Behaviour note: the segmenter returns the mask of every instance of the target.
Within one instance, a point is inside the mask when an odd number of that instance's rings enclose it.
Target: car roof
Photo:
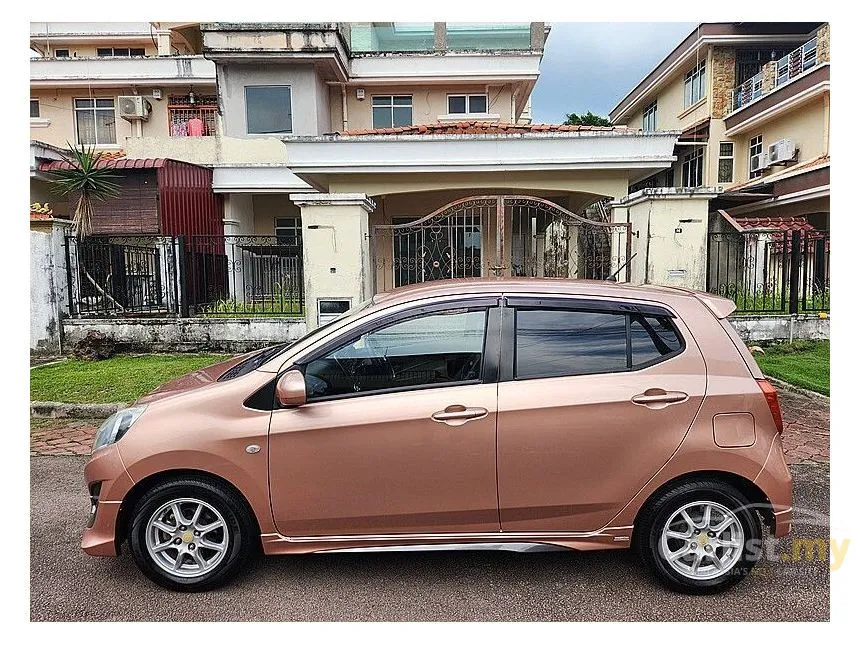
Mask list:
[[[468,278],[466,279],[439,280],[401,287],[390,291],[377,294],[373,299],[374,305],[391,305],[426,298],[451,295],[510,293],[528,294],[532,293],[608,297],[639,298],[659,301],[676,296],[696,296],[696,292],[688,289],[655,285],[639,286],[626,283],[618,283],[595,280],[583,280],[552,278]]]

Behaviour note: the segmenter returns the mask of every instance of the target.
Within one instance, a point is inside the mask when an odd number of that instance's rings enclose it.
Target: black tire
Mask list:
[[[702,478],[681,483],[655,495],[642,509],[636,522],[633,547],[659,581],[674,591],[690,594],[712,594],[722,592],[744,579],[751,571],[761,555],[762,521],[741,491],[728,483],[715,479]],[[695,502],[715,502],[723,506],[736,516],[742,528],[744,545],[739,559],[722,574],[710,579],[696,579],[686,576],[674,568],[662,554],[661,549],[662,532],[670,518],[686,505]]]
[[[132,554],[136,564],[145,575],[157,584],[170,590],[192,592],[209,590],[223,585],[244,569],[257,551],[259,531],[247,505],[233,490],[215,481],[200,477],[183,477],[159,483],[141,497],[132,511],[129,530],[129,540]],[[204,502],[216,510],[223,518],[228,538],[225,553],[212,569],[194,577],[184,577],[172,574],[157,564],[147,547],[146,536],[147,526],[154,513],[164,505],[175,499],[190,498]],[[190,556],[181,561],[188,564]]]

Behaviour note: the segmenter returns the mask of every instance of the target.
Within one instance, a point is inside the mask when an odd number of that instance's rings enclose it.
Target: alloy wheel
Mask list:
[[[709,580],[728,573],[740,559],[744,546],[744,532],[740,521],[733,511],[718,503],[710,501],[697,501],[685,505],[671,515],[663,528],[660,540],[660,553],[673,569],[685,577],[696,580]]]
[[[169,574],[185,578],[199,577],[211,571],[218,566],[227,554],[230,537],[226,522],[220,512],[207,502],[192,498],[179,498],[164,503],[151,515],[146,526],[146,548],[149,555],[158,566]]]

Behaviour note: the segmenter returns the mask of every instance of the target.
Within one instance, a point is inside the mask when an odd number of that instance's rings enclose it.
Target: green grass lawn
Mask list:
[[[204,354],[179,355],[143,355],[139,356],[121,355],[101,361],[87,361],[72,359],[57,364],[33,368],[30,372],[30,384],[31,400],[79,403],[97,403],[130,402],[154,389],[163,382],[197,369],[227,359],[228,355]]]
[[[790,344],[776,344],[765,348],[765,354],[754,354],[759,366],[765,374],[787,382],[791,384],[829,396],[830,364],[830,341],[815,341],[801,340]]]

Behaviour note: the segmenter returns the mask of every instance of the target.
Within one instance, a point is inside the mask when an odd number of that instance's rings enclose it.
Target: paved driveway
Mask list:
[[[829,574],[826,560],[780,561],[779,554],[792,559],[791,541],[779,540],[776,561],[765,561],[749,579],[718,599],[676,595],[654,584],[630,552],[563,552],[520,554],[497,552],[464,552],[347,554],[265,557],[232,586],[192,597],[162,590],[138,573],[129,555],[106,559],[88,557],[78,548],[88,506],[82,479],[83,456],[39,456],[31,458],[31,619],[41,620],[377,620],[398,621],[501,620],[564,621],[625,620],[827,620],[829,616]],[[794,464],[796,505],[827,514],[829,504],[829,466],[825,463]],[[826,538],[829,528],[799,525],[791,537]]]

